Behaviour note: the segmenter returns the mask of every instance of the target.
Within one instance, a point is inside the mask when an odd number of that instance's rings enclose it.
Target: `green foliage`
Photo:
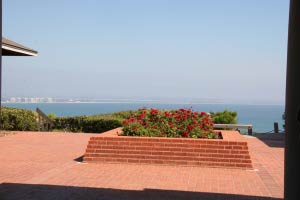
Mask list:
[[[92,118],[101,119],[118,119],[122,121],[123,120],[128,118],[132,115],[133,115],[139,111],[136,110],[126,110],[128,111],[123,111],[111,113],[101,114],[89,116]]]
[[[51,118],[52,122],[55,118],[57,116],[53,113],[49,113],[48,116],[50,120]]]
[[[83,126],[82,131],[88,133],[101,133],[112,129],[117,128],[122,126],[122,124],[119,120],[113,119],[88,119],[83,121]]]
[[[75,132],[96,133],[100,133],[116,128],[121,127],[122,125],[121,121],[119,119],[107,118],[101,118],[93,116],[94,117],[82,116],[76,116],[74,117],[56,117],[54,120],[54,129],[64,130],[66,131]]]
[[[73,117],[56,117],[54,120],[54,129],[65,130],[69,132],[82,132],[83,122],[88,117],[84,116],[77,116]]]
[[[212,118],[215,124],[237,124],[237,112],[226,110],[222,111],[224,112],[219,112],[213,113],[215,112],[210,112]]]
[[[1,107],[1,112],[0,125],[2,130],[19,131],[35,131],[38,129],[37,124],[37,114],[34,112],[29,110],[13,108],[3,107]]]

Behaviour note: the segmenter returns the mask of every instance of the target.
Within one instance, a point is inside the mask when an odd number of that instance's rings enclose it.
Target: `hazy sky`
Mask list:
[[[92,98],[144,98],[148,99],[169,98],[200,98],[219,99],[230,102],[252,103],[284,103],[285,89],[286,56],[289,0],[185,0],[135,0],[46,0],[3,0],[3,36],[39,51],[38,57],[3,57],[3,97],[20,96],[81,97]]]

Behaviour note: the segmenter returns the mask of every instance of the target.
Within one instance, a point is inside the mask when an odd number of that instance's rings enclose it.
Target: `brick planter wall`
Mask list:
[[[118,128],[90,138],[84,157],[84,162],[104,162],[123,163],[158,164],[173,165],[196,166],[222,167],[235,168],[251,169],[252,165],[247,144],[237,131],[220,131],[224,139],[201,139],[179,138],[138,137],[124,136],[119,136],[116,134],[121,132],[121,128]]]

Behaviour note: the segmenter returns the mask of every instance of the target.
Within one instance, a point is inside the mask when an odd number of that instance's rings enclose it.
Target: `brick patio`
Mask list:
[[[248,143],[250,155],[252,159],[254,170],[227,169],[217,168],[150,165],[126,164],[98,164],[77,162],[84,153],[89,139],[94,134],[48,133],[21,132],[15,135],[0,137],[0,166],[1,170],[0,177],[0,199],[227,199],[281,199],[283,195],[283,159],[284,149],[277,143],[273,146],[271,142],[262,141],[254,137],[244,136]]]

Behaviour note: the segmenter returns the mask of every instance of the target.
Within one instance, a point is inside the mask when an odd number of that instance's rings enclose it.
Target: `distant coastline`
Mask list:
[[[129,98],[91,98],[69,97],[6,97],[1,100],[1,104],[15,104],[19,103],[23,104],[42,103],[50,103],[48,104],[58,103],[79,104],[77,103],[88,104],[86,103],[94,104],[98,103],[99,104],[162,104],[185,105],[261,105],[265,106],[270,105],[277,105],[281,106],[284,105],[284,102],[269,101],[247,100],[229,100],[210,98],[158,98],[160,97],[154,98],[133,98],[135,97]]]
[[[1,104],[49,104],[163,104],[182,105],[247,105],[252,106],[250,105],[259,106],[284,106],[284,104],[274,103],[237,103],[217,102],[177,102],[157,101],[74,101],[70,102],[66,101],[46,102],[12,102],[2,101]]]

